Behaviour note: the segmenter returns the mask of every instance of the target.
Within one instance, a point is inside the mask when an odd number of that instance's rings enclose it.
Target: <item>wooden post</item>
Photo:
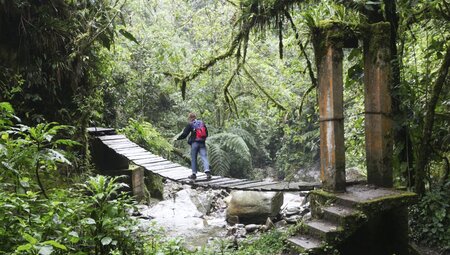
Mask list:
[[[145,189],[144,172],[144,168],[140,166],[133,166],[132,168],[131,166],[132,173],[131,177],[132,183],[132,188],[133,194],[135,197],[137,201],[141,201],[145,199],[145,193],[146,195]]]
[[[316,60],[318,71],[319,101],[320,127],[320,144],[321,180],[323,185],[323,189],[332,192],[345,192],[345,159],[344,136],[343,96],[343,75],[342,66],[343,54],[341,41],[336,42],[341,39],[332,36],[343,32],[332,29],[327,30],[318,30],[315,35],[314,42]]]
[[[389,36],[390,38],[390,24],[385,22],[369,25],[364,42],[364,72],[365,94],[365,136],[368,184],[384,187],[392,187],[393,183],[392,166],[392,155],[393,151],[392,146],[392,130],[391,107],[390,82],[391,77]]]

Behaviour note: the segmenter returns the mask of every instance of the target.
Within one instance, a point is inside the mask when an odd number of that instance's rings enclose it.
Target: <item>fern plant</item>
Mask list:
[[[165,156],[169,154],[173,150],[173,146],[169,143],[153,125],[149,122],[130,119],[127,126],[118,132],[125,134],[129,139],[138,144],[144,148],[156,154]]]
[[[222,176],[243,177],[248,177],[248,174],[252,167],[252,158],[248,144],[254,144],[254,140],[249,133],[244,130],[233,129],[233,132],[226,132],[213,135],[208,138],[207,142],[207,146],[210,164],[214,173]],[[243,137],[245,137],[245,141]]]

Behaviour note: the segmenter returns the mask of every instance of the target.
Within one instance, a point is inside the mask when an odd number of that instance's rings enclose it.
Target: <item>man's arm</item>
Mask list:
[[[176,140],[180,140],[184,139],[190,134],[191,130],[191,126],[189,123],[184,129],[182,133]]]

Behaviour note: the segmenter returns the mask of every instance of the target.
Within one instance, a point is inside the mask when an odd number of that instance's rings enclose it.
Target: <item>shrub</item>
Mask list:
[[[24,194],[8,193],[0,190],[0,241],[0,253],[33,254],[110,254],[113,250],[121,254],[142,254],[144,238],[140,237],[136,221],[129,217],[127,212],[132,205],[130,198],[118,192],[122,185],[116,182],[116,178],[109,178],[102,176],[91,177],[86,183],[75,188],[66,190],[56,190],[52,192],[48,199],[40,199],[37,193],[28,192]]]
[[[450,251],[450,181],[447,182],[442,189],[437,189],[427,192],[419,201],[419,203],[411,207],[410,211],[411,215],[409,224],[412,231],[412,238],[416,241],[427,245],[428,246],[437,246],[444,250]]]

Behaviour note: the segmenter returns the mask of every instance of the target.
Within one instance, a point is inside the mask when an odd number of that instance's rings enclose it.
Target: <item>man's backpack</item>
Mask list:
[[[206,126],[201,120],[194,120],[194,123],[193,121],[192,125],[195,135],[195,141],[205,141],[207,137],[207,133]]]

